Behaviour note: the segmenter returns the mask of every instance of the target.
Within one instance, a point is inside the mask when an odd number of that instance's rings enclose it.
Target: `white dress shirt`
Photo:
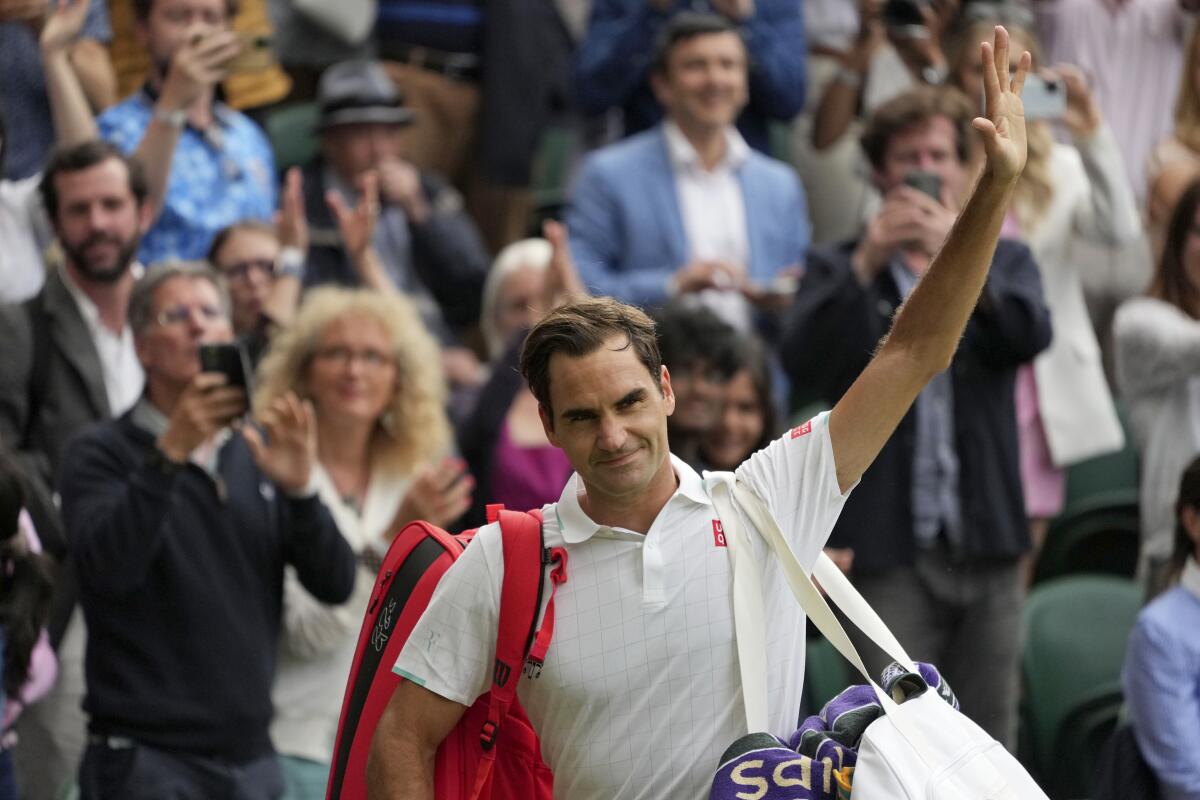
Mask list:
[[[44,250],[51,240],[49,228],[42,210],[38,189],[41,178],[40,174],[16,181],[0,180],[0,286],[0,302],[14,303],[21,302],[37,294],[44,282],[45,276]]]
[[[711,170],[704,168],[695,149],[675,123],[668,121],[662,125],[674,174],[681,216],[688,243],[689,260],[719,260],[731,263],[746,273],[750,255],[748,229],[743,195],[737,172],[749,156],[749,147],[736,128],[730,126],[726,131],[727,144],[724,156]],[[749,330],[751,319],[749,303],[738,292],[718,290],[704,290],[699,294],[703,303],[739,330]]]
[[[99,357],[111,416],[118,417],[130,409],[142,394],[144,383],[144,374],[135,350],[132,331],[126,322],[120,334],[113,333],[101,320],[98,308],[91,300],[75,283],[66,269],[61,267],[64,284],[74,299],[89,332]],[[144,271],[140,264],[133,264],[136,277]]]

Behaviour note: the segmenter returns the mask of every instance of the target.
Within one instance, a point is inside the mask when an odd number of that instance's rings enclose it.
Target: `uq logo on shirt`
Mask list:
[[[726,547],[727,545],[726,540],[721,521],[718,519],[713,519],[712,523],[714,542],[714,547]]]

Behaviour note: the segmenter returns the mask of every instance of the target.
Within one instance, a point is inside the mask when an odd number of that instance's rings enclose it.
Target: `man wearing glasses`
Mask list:
[[[64,521],[72,539],[89,635],[86,708],[90,737],[79,775],[82,798],[229,797],[273,799],[283,792],[283,778],[268,735],[285,563],[293,565],[304,588],[323,603],[340,603],[349,597],[354,577],[354,555],[317,497],[313,477],[316,450],[314,409],[290,393],[259,412],[260,429],[236,424],[248,408],[245,390],[228,384],[225,374],[200,371],[199,346],[231,342],[233,334],[219,276],[206,265],[186,262],[159,265],[137,284],[129,302],[129,322],[146,379],[146,391],[128,415],[90,428],[68,446],[60,483]]]

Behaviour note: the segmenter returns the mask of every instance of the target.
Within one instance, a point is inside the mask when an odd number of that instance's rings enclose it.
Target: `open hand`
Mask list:
[[[449,525],[468,509],[475,483],[473,477],[467,473],[465,462],[461,459],[447,456],[439,461],[428,465],[419,472],[404,497],[390,527],[390,534],[397,532],[405,525],[415,520],[424,520],[442,527]]]
[[[1102,115],[1082,71],[1078,67],[1062,63],[1051,70],[1051,77],[1058,76],[1062,78],[1067,92],[1066,107],[1063,121],[1075,137],[1084,138],[1095,132],[1103,121]]]
[[[220,30],[198,36],[180,46],[172,58],[159,100],[161,107],[168,111],[185,109],[226,77],[226,65],[241,50],[241,42],[236,33],[230,30]]]
[[[309,241],[309,234],[303,194],[303,180],[299,167],[292,167],[287,171],[281,196],[280,208],[274,216],[276,234],[281,247],[293,247],[303,252],[307,252]]]
[[[546,220],[543,224],[543,236],[551,246],[551,257],[545,277],[542,304],[543,311],[547,312],[574,299],[589,295],[579,275],[569,249],[568,231],[565,225],[553,220]]]
[[[251,425],[243,426],[242,433],[250,448],[255,461],[261,471],[279,487],[290,494],[301,492],[308,484],[316,457],[317,446],[315,412],[310,401],[302,401],[290,391],[284,395],[275,399],[270,406],[257,420],[265,432],[265,437]]]
[[[81,32],[86,19],[89,5],[88,0],[61,0],[47,17],[41,31],[40,42],[43,52],[48,53],[62,51],[76,40]]]
[[[337,191],[329,190],[326,194],[326,201],[337,223],[344,248],[353,263],[358,264],[366,250],[372,245],[375,227],[379,212],[379,177],[374,171],[369,171],[360,180],[359,185],[360,193],[358,201],[352,210]]]
[[[985,116],[975,118],[971,124],[980,134],[986,155],[985,172],[1000,182],[1015,182],[1025,167],[1027,152],[1026,123],[1020,94],[1031,64],[1031,54],[1027,51],[1022,54],[1015,75],[1009,77],[1009,35],[1004,27],[996,26],[994,43],[981,42],[981,56],[985,93]]]

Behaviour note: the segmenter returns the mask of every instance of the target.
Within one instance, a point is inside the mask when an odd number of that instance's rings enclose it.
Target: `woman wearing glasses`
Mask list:
[[[413,304],[396,293],[326,287],[309,291],[291,324],[276,334],[260,368],[255,406],[263,409],[290,390],[313,403],[317,419],[318,493],[361,561],[355,592],[347,604],[332,608],[313,599],[290,573],[285,578],[283,641],[274,695],[276,714],[271,736],[283,760],[291,798],[323,797],[345,682],[379,558],[393,535],[407,522],[421,518],[446,527],[462,514],[470,502],[472,483],[460,460],[446,457],[452,434],[444,409],[446,391],[436,343],[424,328]]]

